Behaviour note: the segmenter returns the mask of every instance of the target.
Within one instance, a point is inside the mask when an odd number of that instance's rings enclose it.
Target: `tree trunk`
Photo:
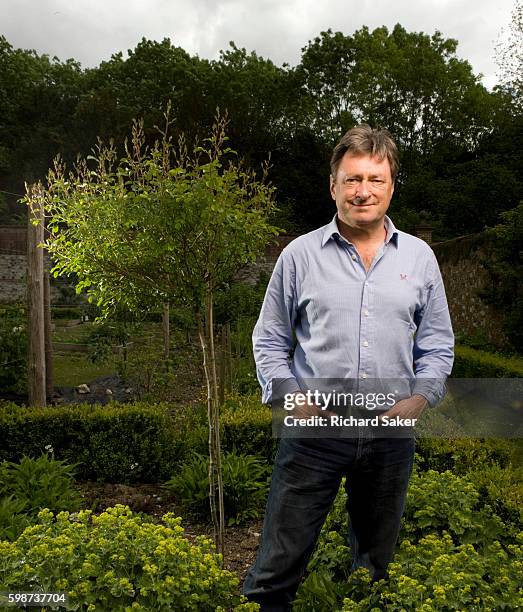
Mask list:
[[[28,322],[28,385],[29,406],[46,407],[45,348],[43,254],[43,249],[37,246],[44,240],[44,214],[41,194],[37,191],[42,189],[35,185],[32,190],[28,216],[27,247],[27,288]]]

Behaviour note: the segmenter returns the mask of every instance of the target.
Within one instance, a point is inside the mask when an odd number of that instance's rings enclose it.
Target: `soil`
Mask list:
[[[116,401],[122,403],[132,402],[136,400],[134,389],[127,384],[119,375],[115,374],[97,378],[86,385],[89,387],[89,393],[79,393],[76,387],[57,387],[51,403],[60,404],[74,404],[81,403],[105,405],[111,401]]]
[[[84,501],[84,507],[92,510],[97,513],[117,504],[128,505],[134,512],[143,512],[158,519],[168,512],[172,512],[176,515],[183,517],[182,525],[185,530],[185,535],[189,540],[194,542],[198,536],[204,535],[213,539],[212,524],[199,522],[186,515],[174,497],[159,485],[142,484],[133,486],[128,485],[88,482],[77,483]],[[241,585],[249,567],[253,564],[258,546],[262,525],[262,519],[258,519],[241,526],[227,527],[225,533],[225,545],[224,564],[225,568],[236,574]]]

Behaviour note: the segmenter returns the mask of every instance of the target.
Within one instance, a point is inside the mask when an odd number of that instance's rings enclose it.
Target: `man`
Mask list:
[[[352,379],[363,385],[374,379],[411,379],[411,392],[384,413],[390,417],[416,419],[428,404],[435,405],[444,394],[444,382],[453,364],[453,334],[442,280],[434,253],[424,241],[396,229],[387,214],[399,165],[397,149],[389,133],[362,124],[348,131],[334,149],[331,161],[330,191],[338,211],[331,223],[296,239],[284,249],[275,267],[253,336],[257,372],[265,403],[284,396],[295,400],[293,416],[325,415],[321,407],[303,397],[311,379]],[[396,544],[414,453],[414,438],[377,437],[367,432],[356,437],[282,438],[276,459],[258,556],[245,581],[244,594],[267,612],[289,610],[322,526],[345,474],[347,491],[353,567],[367,567],[374,581],[384,577]]]

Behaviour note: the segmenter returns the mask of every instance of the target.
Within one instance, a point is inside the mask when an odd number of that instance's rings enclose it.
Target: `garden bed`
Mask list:
[[[92,510],[97,513],[119,504],[127,505],[135,512],[144,512],[158,520],[168,512],[172,512],[177,516],[183,516],[184,534],[191,542],[195,542],[198,536],[204,535],[212,539],[213,535],[212,525],[207,522],[201,522],[191,518],[176,500],[175,496],[171,495],[161,486],[148,484],[127,485],[91,482],[87,481],[76,484],[83,498],[83,507]],[[224,567],[237,575],[241,584],[255,558],[262,526],[262,518],[250,521],[244,525],[227,527],[225,533],[225,544]]]

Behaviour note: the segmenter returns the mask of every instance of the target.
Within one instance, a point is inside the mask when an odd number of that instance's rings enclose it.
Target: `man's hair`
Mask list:
[[[396,146],[389,131],[385,129],[374,129],[365,123],[354,127],[346,132],[334,148],[330,163],[331,175],[336,180],[337,173],[341,160],[346,153],[357,155],[365,155],[376,156],[380,161],[386,158],[389,163],[393,182],[395,181],[399,167],[399,160],[398,151]]]

